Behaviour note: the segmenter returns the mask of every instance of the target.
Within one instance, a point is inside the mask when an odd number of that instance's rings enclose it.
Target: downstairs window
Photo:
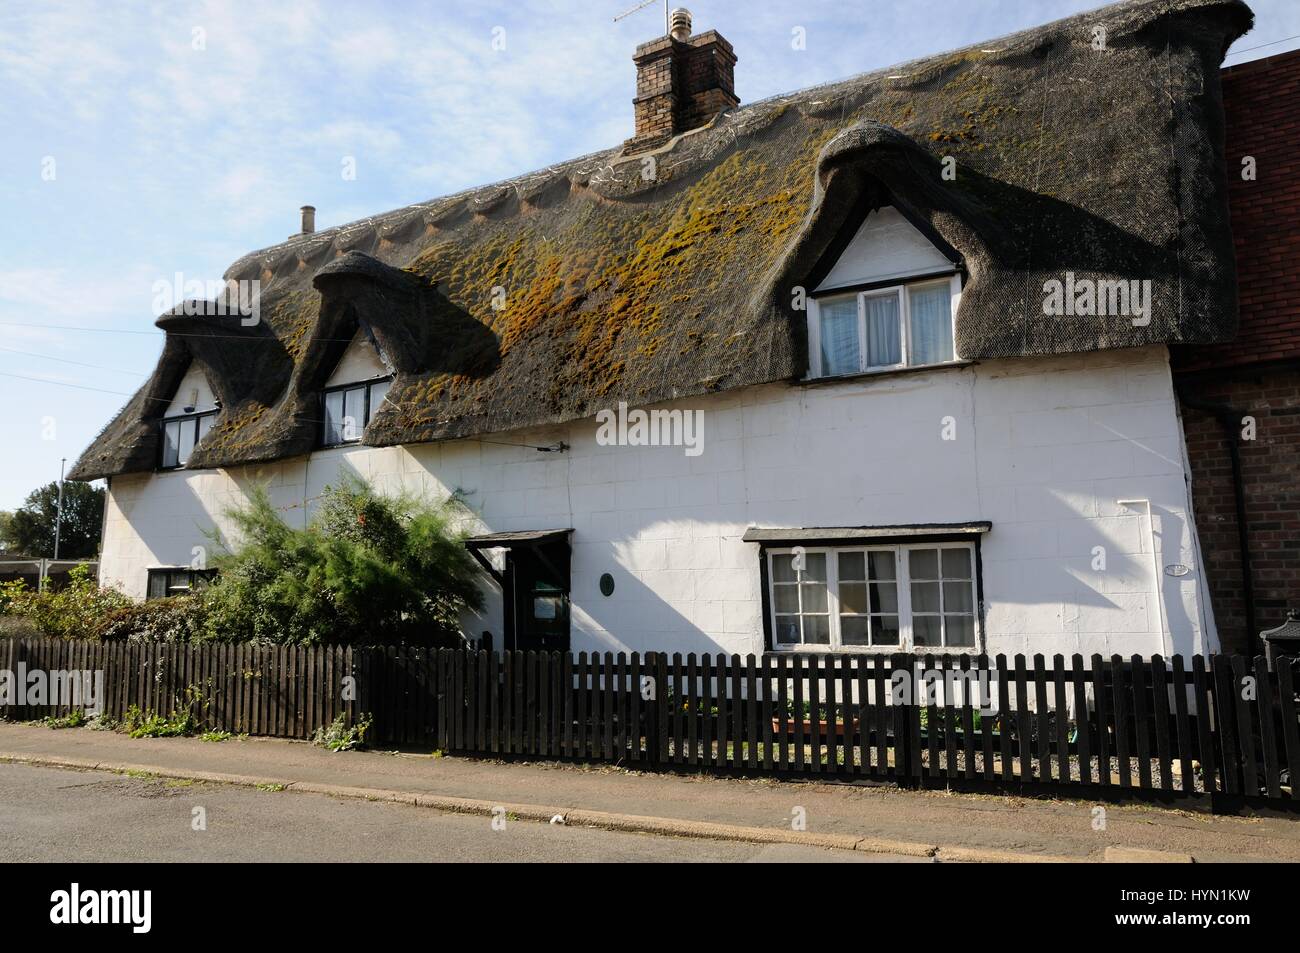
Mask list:
[[[770,618],[773,648],[786,651],[975,649],[977,642],[977,607],[975,546],[970,542],[880,546],[793,547],[767,550]]]
[[[216,570],[210,569],[200,570],[185,568],[160,568],[148,570],[146,599],[151,600],[170,596],[188,594],[205,586],[216,574]]]

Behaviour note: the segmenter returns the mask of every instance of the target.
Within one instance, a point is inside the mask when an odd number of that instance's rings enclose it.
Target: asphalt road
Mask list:
[[[825,850],[797,845],[762,845],[667,837],[562,826],[505,818],[503,830],[493,830],[491,818],[449,814],[405,805],[332,798],[320,795],[12,764],[0,764],[0,862],[62,861],[257,862],[423,861],[462,862],[896,862],[914,858]],[[193,830],[197,808],[202,808],[207,830]]]

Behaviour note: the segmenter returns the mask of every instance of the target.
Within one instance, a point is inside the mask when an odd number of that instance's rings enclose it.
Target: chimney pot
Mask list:
[[[687,42],[690,38],[692,31],[692,16],[689,10],[684,8],[678,8],[671,11],[670,19],[671,23],[670,34],[672,38],[681,42]]]
[[[301,206],[301,218],[302,226],[301,230],[302,234],[310,234],[315,232],[315,207],[310,205]]]

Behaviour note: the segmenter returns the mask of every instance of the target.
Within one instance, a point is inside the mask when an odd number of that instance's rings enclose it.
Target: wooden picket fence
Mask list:
[[[189,705],[206,729],[304,739],[342,714],[350,724],[369,714],[372,744],[432,748],[463,755],[607,762],[649,768],[888,782],[908,787],[947,787],[1136,795],[1163,799],[1205,795],[1226,807],[1254,803],[1300,807],[1295,771],[1300,767],[1300,721],[1294,660],[1271,669],[1263,658],[1236,656],[1184,659],[1020,656],[792,654],[755,656],[473,651],[393,647],[362,648],[112,643],[12,640],[0,646],[0,668],[53,671],[98,670],[104,673],[103,713],[119,720],[131,706],[165,714]],[[10,719],[62,715],[75,706],[65,703],[11,708]]]

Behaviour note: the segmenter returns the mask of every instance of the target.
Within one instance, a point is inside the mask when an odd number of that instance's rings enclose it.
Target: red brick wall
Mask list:
[[[634,100],[635,136],[625,142],[625,151],[632,153],[655,147],[675,135],[705,124],[722,110],[739,104],[734,92],[734,68],[736,57],[730,43],[714,31],[709,31],[684,42],[666,36],[640,45],[633,56],[637,69],[637,96]]]
[[[1229,405],[1256,419],[1255,440],[1242,440],[1239,420],[1230,437],[1216,418],[1183,402],[1182,407],[1198,533],[1216,621],[1224,651],[1258,651],[1247,626],[1234,492],[1228,440],[1235,440],[1240,452],[1255,601],[1255,633],[1284,623],[1287,607],[1300,608],[1300,267],[1300,50],[1224,70],[1225,154],[1239,287],[1240,323],[1237,339],[1226,344],[1174,350],[1173,361],[1180,393]],[[1243,156],[1256,159],[1256,179],[1242,180],[1241,171]]]
[[[1240,421],[1233,430],[1240,454],[1255,596],[1255,632],[1284,623],[1287,607],[1300,608],[1300,369],[1266,369],[1207,379],[1180,381],[1183,389],[1201,398],[1232,406],[1255,419],[1255,440],[1242,440]],[[1193,475],[1192,489],[1197,528],[1216,621],[1224,651],[1254,651],[1248,636],[1240,563],[1236,509],[1227,433],[1216,418],[1183,402],[1182,410],[1185,435]]]
[[[1225,151],[1231,222],[1237,261],[1239,292],[1239,332],[1233,343],[1174,350],[1174,366],[1188,368],[1217,367],[1283,359],[1300,359],[1300,201],[1300,51],[1293,51],[1223,70],[1222,77],[1225,114]],[[1242,180],[1242,158],[1255,157],[1255,180]]]

